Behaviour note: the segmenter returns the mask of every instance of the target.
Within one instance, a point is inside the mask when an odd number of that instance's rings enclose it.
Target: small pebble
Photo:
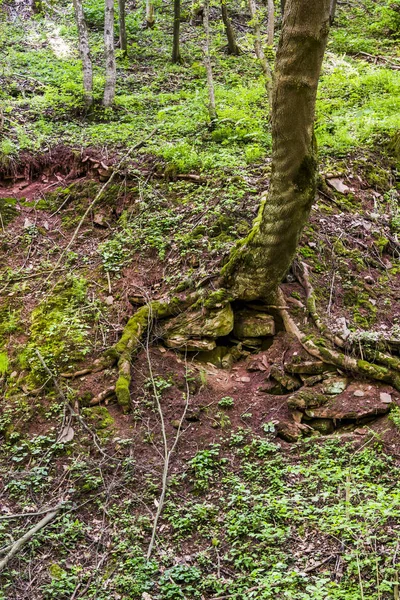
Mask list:
[[[366,394],[361,390],[355,390],[353,394],[354,396],[358,397],[362,397]]]
[[[391,394],[389,394],[385,392],[381,392],[380,394],[380,398],[381,402],[388,404],[389,404],[392,402],[392,398]]]

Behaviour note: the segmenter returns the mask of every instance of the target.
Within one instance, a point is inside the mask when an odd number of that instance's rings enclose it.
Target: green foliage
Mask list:
[[[233,408],[234,404],[234,400],[232,397],[228,396],[224,397],[218,402],[218,405],[220,408],[227,409]]]

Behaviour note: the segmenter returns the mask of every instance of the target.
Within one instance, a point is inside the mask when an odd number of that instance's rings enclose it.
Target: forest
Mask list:
[[[0,0],[0,600],[400,600],[400,0]]]

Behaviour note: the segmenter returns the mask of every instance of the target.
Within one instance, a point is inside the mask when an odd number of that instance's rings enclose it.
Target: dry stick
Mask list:
[[[31,513],[19,513],[8,515],[4,515],[0,516],[0,521],[3,520],[11,520],[19,518],[27,518],[35,516],[39,516],[53,511],[58,507],[50,507],[47,509],[43,509],[43,510]],[[61,501],[59,505],[61,507],[63,503]]]
[[[156,514],[153,523],[152,533],[147,553],[147,560],[149,560],[153,551],[159,518],[162,512],[168,483],[168,477],[170,460],[173,453],[178,442],[180,435],[184,418],[185,418],[188,407],[190,394],[188,384],[187,375],[185,379],[186,383],[186,400],[184,409],[179,423],[178,428],[172,447],[168,450],[168,444],[166,435],[165,422],[160,400],[154,379],[152,369],[149,351],[149,345],[150,325],[147,329],[147,337],[146,352],[149,370],[158,412],[160,419],[164,451],[164,461],[162,479],[162,488],[158,503]],[[149,314],[149,320],[152,318],[151,311]],[[152,306],[149,304],[150,312]]]
[[[56,507],[44,517],[33,527],[14,543],[11,548],[7,555],[0,562],[0,572],[2,572],[8,563],[27,542],[39,531],[43,528],[51,521],[55,518],[61,509],[63,504],[61,504]]]
[[[151,138],[157,130],[156,127],[145,140],[143,140],[132,147],[127,152],[122,158],[108,180],[104,184],[86,210],[78,224],[70,241],[62,252],[54,268],[50,273],[46,281],[48,281],[59,266],[64,256],[74,243],[84,221],[91,210],[101,197],[107,187],[111,184],[123,163],[133,151],[143,146],[147,140]]]

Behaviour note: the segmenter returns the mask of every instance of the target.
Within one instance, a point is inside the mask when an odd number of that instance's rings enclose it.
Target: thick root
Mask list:
[[[391,385],[400,392],[400,374],[389,368],[373,364],[365,360],[353,358],[342,353],[327,347],[301,332],[297,325],[292,318],[286,309],[280,309],[280,314],[287,332],[293,334],[299,341],[307,352],[311,355],[329,364],[335,365],[341,369],[366,376],[366,377],[387,383]],[[283,292],[279,291],[280,304],[283,306],[285,302]]]

